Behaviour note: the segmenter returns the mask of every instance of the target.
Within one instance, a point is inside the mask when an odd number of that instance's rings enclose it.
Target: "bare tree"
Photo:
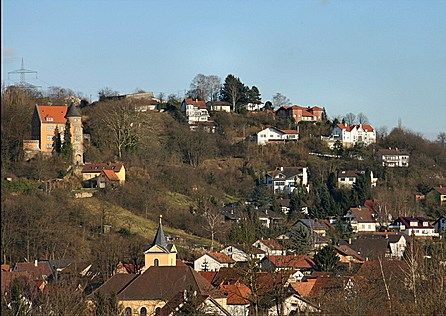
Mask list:
[[[119,94],[119,92],[112,89],[108,87],[104,87],[98,91],[98,96],[100,101],[106,97],[115,96]]]
[[[162,92],[160,92],[157,97],[158,98],[160,103],[164,103],[165,99],[165,94]]]
[[[364,113],[361,112],[357,114],[357,119],[360,125],[361,124],[365,124],[369,122],[369,121],[367,117]]]
[[[211,102],[218,100],[219,94],[220,91],[222,86],[221,82],[221,78],[215,75],[210,75],[208,76],[207,77],[207,88],[209,92],[209,97]]]
[[[376,134],[377,134],[377,138],[383,140],[386,136],[387,138],[388,133],[388,129],[387,126],[382,126],[378,128]]]
[[[209,92],[207,88],[207,79],[206,75],[202,74],[197,74],[193,79],[190,85],[190,88],[189,93],[192,97],[197,98],[203,100],[207,100],[209,95]]]
[[[356,115],[350,112],[351,113],[347,113],[344,117],[344,120],[346,124],[351,125],[355,124],[356,120]]]
[[[446,133],[444,132],[440,132],[437,137],[437,143],[441,145],[442,147],[446,147]]]
[[[275,108],[279,108],[279,107],[288,105],[291,103],[289,98],[280,93],[277,93],[273,96],[272,101],[273,105]]]

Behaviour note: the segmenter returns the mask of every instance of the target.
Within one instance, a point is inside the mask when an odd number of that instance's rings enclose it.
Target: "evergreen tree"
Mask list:
[[[271,101],[266,101],[265,103],[264,110],[271,110],[273,109],[273,105]]]
[[[227,102],[231,103],[234,111],[239,113],[242,105],[246,104],[249,98],[248,93],[249,88],[242,83],[239,78],[229,74],[226,78],[221,91],[220,95],[220,99]]]
[[[305,205],[306,204],[307,196],[305,188],[301,187],[297,188],[295,188],[295,190],[291,193],[290,200],[290,209],[289,216],[291,217],[293,216],[301,213],[302,209]]]
[[[260,104],[261,102],[261,95],[257,87],[256,86],[252,86],[248,93],[248,102],[251,103],[256,104]]]
[[[73,151],[71,139],[71,128],[69,120],[67,119],[65,126],[64,133],[64,138],[63,143],[61,148],[61,152],[62,156],[68,159],[71,159],[72,157]]]
[[[271,204],[273,199],[273,195],[271,191],[261,179],[258,179],[257,182],[256,186],[251,194],[251,198],[256,206],[261,207],[266,206]]]
[[[352,191],[352,202],[355,203],[354,206],[363,205],[365,201],[365,200],[370,199],[371,195],[371,174],[369,170],[366,170],[364,174],[362,174],[358,177],[357,178],[353,186]]]
[[[310,234],[308,230],[301,227],[294,229],[290,232],[289,247],[297,253],[295,254],[306,254],[311,248],[311,238]]]
[[[53,152],[59,154],[61,153],[62,145],[61,136],[59,131],[57,127],[56,127],[55,131],[54,142],[53,148]]]
[[[339,261],[339,258],[336,254],[336,252],[333,246],[326,246],[320,250],[314,257],[314,260],[316,264],[316,269],[319,271],[323,271],[330,272],[335,270]]]

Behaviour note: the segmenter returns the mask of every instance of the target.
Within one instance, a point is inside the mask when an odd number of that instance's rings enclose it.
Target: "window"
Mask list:
[[[46,121],[52,122],[53,120],[53,118],[51,117],[46,117]]]
[[[126,307],[128,308],[125,308],[124,313],[125,316],[131,316],[132,314],[132,309],[130,307]]]
[[[154,259],[154,266],[159,266],[159,259]]]
[[[47,144],[46,148],[47,146],[47,149],[51,149],[52,148],[52,144]]]
[[[143,307],[140,309],[140,311],[139,315],[142,316],[146,316],[147,314],[147,308]]]

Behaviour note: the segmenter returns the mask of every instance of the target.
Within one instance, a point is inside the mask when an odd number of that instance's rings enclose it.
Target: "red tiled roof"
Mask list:
[[[273,239],[263,239],[265,240],[260,240],[261,244],[262,243],[269,248],[273,250],[283,250],[283,247],[277,240]]]
[[[38,262],[36,267],[35,263],[31,263],[27,262],[17,263],[14,268],[13,271],[21,272],[25,271],[29,273],[33,278],[33,280],[42,280],[42,279],[50,277],[53,273],[50,266],[45,260],[44,262]]]
[[[40,121],[43,123],[50,123],[65,124],[66,122],[66,118],[65,116],[68,108],[66,105],[56,106],[50,105],[52,106],[46,105],[39,105],[36,107],[39,114]]]
[[[11,267],[10,266],[9,264],[1,264],[1,271],[9,271]]]
[[[301,296],[304,297],[309,296],[316,282],[316,281],[315,277],[314,279],[308,279],[305,281],[300,282],[296,282],[290,283],[291,287]]]
[[[312,113],[306,109],[304,110],[302,110],[302,116],[311,117],[313,117],[313,113]]]
[[[203,109],[206,109],[206,105],[205,101],[200,100],[196,99],[195,100],[191,98],[186,98],[188,99],[185,99],[186,104],[195,106],[196,107]]]
[[[305,255],[298,255],[300,256],[292,255],[285,255],[281,256],[268,256],[267,259],[271,262],[277,267],[290,267],[298,269],[309,269],[314,267],[315,265],[314,261],[309,257]]]
[[[396,222],[400,222],[407,228],[405,229],[412,228],[432,228],[434,227],[430,224],[430,220],[424,217],[418,216],[414,217],[398,217],[398,219],[396,219],[394,223]],[[415,226],[411,226],[410,223],[411,222],[417,222],[417,225]],[[423,226],[423,222],[427,222],[428,224],[428,226]]]
[[[315,106],[310,109],[313,111],[322,111],[325,109],[317,106]]]
[[[101,171],[101,174],[105,176],[109,181],[119,181],[119,178],[113,170],[107,169],[105,169]]]
[[[300,133],[296,130],[290,130],[286,129],[288,130],[280,130],[285,134],[298,134]]]
[[[214,259],[220,263],[234,263],[235,261],[230,257],[223,253],[217,252],[211,252],[206,254],[210,256],[210,257]]]
[[[360,223],[372,223],[376,222],[376,221],[373,216],[373,212],[370,208],[366,207],[361,207],[357,208],[350,208],[350,211],[356,220]]]
[[[210,283],[212,283],[213,280],[215,276],[218,272],[216,271],[199,271],[198,273],[203,277]]]
[[[434,187],[434,190],[441,194],[442,195],[446,195],[446,187]]]
[[[340,128],[349,132],[353,130],[356,126],[357,129],[361,127],[364,131],[369,132],[373,132],[374,130],[374,128],[369,124],[359,124],[355,125],[341,124],[336,125]]]
[[[95,172],[93,173],[98,173],[103,170],[112,170],[115,172],[119,172],[123,166],[123,164],[119,163],[108,162],[106,163],[92,163],[86,164],[83,166],[82,173],[90,173]]]
[[[236,282],[235,284],[223,285],[220,286],[219,289],[222,292],[226,295],[227,295],[227,304],[230,305],[246,305],[251,303],[248,299],[251,294],[251,290],[246,285]]]
[[[15,271],[3,271],[2,269],[1,274],[1,292],[2,296],[5,292],[5,291],[9,291],[11,283],[13,280],[19,277],[23,277],[27,278],[31,281],[31,275],[26,271],[19,272]]]

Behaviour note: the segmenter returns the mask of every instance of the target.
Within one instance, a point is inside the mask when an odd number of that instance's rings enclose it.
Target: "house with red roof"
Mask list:
[[[324,107],[314,106],[313,107],[307,106],[293,105],[291,106],[283,106],[279,108],[276,112],[276,116],[281,118],[290,119],[290,118],[294,119],[297,124],[302,121],[307,122],[321,122],[323,118]]]
[[[266,257],[261,260],[260,265],[262,269],[276,271],[285,270],[289,270],[310,271],[314,269],[315,265],[314,261],[308,256],[304,255],[272,255]]]
[[[299,137],[299,133],[298,130],[282,130],[275,127],[268,127],[256,133],[254,139],[258,145],[265,145],[269,143],[280,143],[292,141],[298,141]]]
[[[221,252],[210,252],[203,255],[194,261],[194,271],[219,271],[223,267],[227,268],[232,266],[236,263],[232,258],[225,254]]]
[[[89,187],[96,187],[103,188],[110,184],[121,184],[125,183],[125,179],[126,173],[125,169],[124,164],[117,162],[108,162],[104,163],[89,163],[84,165],[82,169],[82,177],[84,182],[84,186]]]
[[[206,102],[204,100],[200,100],[191,98],[187,98],[182,101],[181,106],[181,110],[186,116],[188,120],[188,123],[191,124],[199,122],[206,122],[208,121],[210,116],[209,115],[207,108]]]
[[[435,227],[432,225],[430,220],[424,217],[420,216],[412,216],[408,217],[398,217],[389,227],[389,228],[397,231],[402,232],[409,236],[422,237],[438,237],[439,234],[435,232]]]
[[[366,146],[376,142],[376,131],[372,125],[368,124],[359,124],[353,125],[343,124],[339,124],[333,128],[330,137],[321,137],[322,140],[325,141],[330,148],[334,148],[335,143],[338,141],[346,148],[350,148],[357,144],[362,144]]]
[[[70,128],[71,142],[73,153],[73,164],[83,164],[83,139],[82,116],[77,106],[73,104],[69,106],[65,105],[36,105],[33,114],[31,136],[31,140],[23,140],[23,149],[25,153],[25,159],[30,159],[38,153],[49,155],[60,149],[60,145],[63,144],[66,125],[68,121]]]
[[[353,232],[357,233],[360,232],[373,232],[378,230],[379,226],[377,219],[377,214],[375,214],[373,210],[367,207],[362,207],[360,206],[356,208],[350,208],[344,217],[350,222]]]
[[[282,255],[286,253],[286,249],[283,246],[278,240],[274,239],[260,239],[253,243],[253,246],[260,249],[265,252],[268,256],[273,255]]]
[[[432,204],[436,204],[441,206],[446,205],[446,186],[441,186],[441,185],[438,187],[434,187],[428,194],[427,192],[426,198],[427,200],[432,202]]]
[[[248,316],[249,314],[250,301],[251,291],[249,287],[244,284],[237,281],[233,284],[221,284],[218,288],[218,290],[227,296],[227,306],[226,308],[229,313],[234,316]]]

